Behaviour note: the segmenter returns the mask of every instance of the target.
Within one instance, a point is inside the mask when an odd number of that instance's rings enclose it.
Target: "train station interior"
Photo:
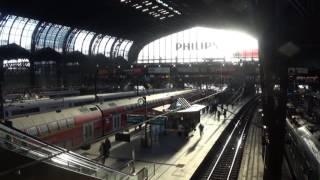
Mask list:
[[[97,0],[86,1],[66,0],[45,1],[36,0],[0,0],[0,180],[70,180],[235,180],[320,180],[320,61],[318,62],[320,46],[320,27],[316,24],[320,19],[320,1],[312,0]]]

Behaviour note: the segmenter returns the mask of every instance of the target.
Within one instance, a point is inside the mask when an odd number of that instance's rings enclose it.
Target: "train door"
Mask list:
[[[112,118],[113,122],[112,121],[113,125],[113,130],[120,129],[121,127],[121,114],[113,114]]]
[[[87,142],[92,141],[94,137],[94,126],[92,121],[91,123],[87,123],[83,125],[83,139],[84,143]]]

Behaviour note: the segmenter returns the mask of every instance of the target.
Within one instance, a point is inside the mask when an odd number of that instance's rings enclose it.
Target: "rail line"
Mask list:
[[[257,101],[257,97],[255,97],[251,100],[238,112],[209,152],[205,158],[191,178],[193,180],[236,180],[240,169],[241,162],[244,143],[246,139],[247,131],[249,126],[248,126],[256,109]]]

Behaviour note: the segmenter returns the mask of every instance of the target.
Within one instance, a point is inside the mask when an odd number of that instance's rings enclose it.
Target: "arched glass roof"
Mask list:
[[[69,27],[59,25],[48,23],[42,23],[39,28],[39,29],[36,34],[36,46],[35,46],[38,51],[38,49],[47,48],[51,48],[57,51],[58,52],[63,52],[63,49],[64,41],[67,35],[71,28]]]
[[[31,50],[32,35],[39,21],[34,20],[26,18],[14,16],[15,15],[7,15],[2,18],[0,22],[0,45],[6,45],[14,43],[28,50]]]
[[[154,41],[146,45],[140,52],[138,58],[138,63],[192,63],[213,61],[222,60],[228,61],[251,60],[258,60],[258,43],[255,38],[247,34],[235,31],[216,29],[201,27],[195,27],[183,31],[172,34]]]
[[[40,22],[36,20],[10,15],[6,15],[0,18],[0,46],[15,43],[24,48],[31,51],[46,48],[51,48],[60,53],[78,51],[86,55],[91,55],[102,54],[109,58],[118,57],[120,56],[128,60],[128,55],[124,52],[128,52],[133,42],[132,41],[106,35],[98,34],[88,31],[69,27],[45,22]],[[128,49],[126,44],[131,44]]]

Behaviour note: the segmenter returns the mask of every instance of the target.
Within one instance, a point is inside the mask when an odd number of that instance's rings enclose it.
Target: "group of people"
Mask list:
[[[215,116],[217,116],[217,119],[220,120],[220,116],[223,115],[224,117],[224,119],[226,119],[228,108],[229,105],[227,103],[226,105],[222,104],[218,105],[220,104],[211,104],[207,105],[204,109],[204,113],[211,113]],[[231,103],[231,105],[233,109],[233,105]],[[220,105],[220,111],[218,108]]]

